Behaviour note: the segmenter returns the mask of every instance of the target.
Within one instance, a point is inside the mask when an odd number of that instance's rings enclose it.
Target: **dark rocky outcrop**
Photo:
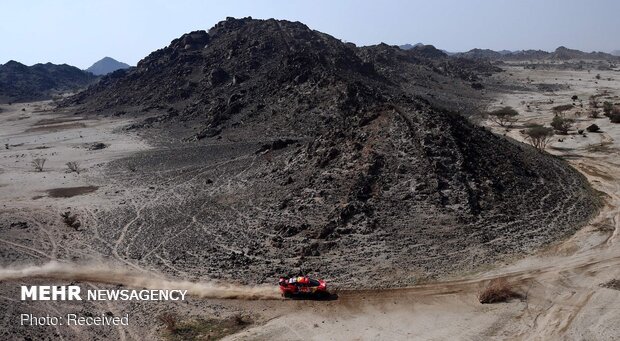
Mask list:
[[[95,81],[96,77],[89,73],[65,64],[57,65],[50,63],[27,66],[15,61],[10,61],[5,64],[0,66],[0,103],[13,102],[22,102],[36,100],[50,99],[54,94],[69,91],[74,91],[87,86]]]
[[[110,115],[122,111],[143,121],[135,129],[152,129],[152,135],[165,134],[173,145],[141,155],[130,161],[145,174],[151,171],[170,176],[184,186],[172,185],[164,176],[153,177],[158,189],[183,190],[182,201],[146,203],[141,216],[154,221],[137,222],[145,233],[131,256],[148,263],[141,255],[155,245],[175,260],[176,268],[207,269],[233,277],[239,275],[227,252],[210,242],[214,240],[230,249],[245,250],[243,279],[261,280],[295,267],[319,271],[322,275],[350,285],[385,284],[406,286],[422,276],[432,277],[451,271],[465,271],[519,252],[528,252],[574,230],[598,209],[586,179],[561,160],[499,136],[469,122],[463,115],[476,110],[481,91],[472,88],[472,82],[484,82],[485,76],[498,71],[488,63],[449,57],[429,46],[405,50],[383,44],[360,48],[311,29],[298,22],[228,18],[207,31],[190,32],[140,61],[136,68],[114,72],[87,90],[68,99],[63,106]],[[178,230],[187,235],[182,248],[163,244],[152,235],[165,235]],[[134,214],[100,213],[111,228],[124,225]],[[193,228],[180,211],[205,223],[204,228]],[[395,283],[396,273],[406,275]],[[387,270],[395,275],[382,277]]]

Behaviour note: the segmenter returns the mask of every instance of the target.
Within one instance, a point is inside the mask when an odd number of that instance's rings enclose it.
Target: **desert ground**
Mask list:
[[[112,329],[102,333],[93,328],[68,330],[57,328],[49,334],[65,339],[96,338],[136,339],[169,337],[157,316],[166,311],[174,311],[181,321],[196,321],[207,316],[222,318],[242,314],[245,321],[226,340],[368,340],[372,339],[467,340],[493,339],[524,340],[614,340],[620,335],[619,288],[605,284],[620,277],[619,213],[620,201],[620,125],[610,123],[608,117],[590,118],[586,114],[590,95],[616,103],[620,101],[620,74],[617,70],[527,69],[520,65],[504,65],[505,72],[491,76],[497,87],[488,90],[493,100],[490,108],[511,105],[520,112],[518,121],[508,130],[488,121],[482,122],[494,131],[518,141],[525,141],[521,129],[532,123],[549,124],[553,116],[552,106],[575,103],[575,107],[565,114],[577,121],[568,136],[556,135],[547,148],[548,152],[566,160],[585,175],[604,200],[604,206],[596,218],[572,236],[530,254],[517,256],[472,272],[457,273],[439,280],[401,289],[369,290],[349,290],[345,287],[334,288],[339,298],[325,301],[282,300],[274,287],[247,287],[240,284],[232,286],[209,283],[194,288],[187,303],[144,304],[99,303],[81,306],[33,302],[26,307],[40,311],[83,309],[87,311],[133,312],[137,321],[127,328]],[[173,286],[189,280],[201,283],[210,273],[175,268],[174,258],[154,252],[159,261],[150,268],[131,258],[131,246],[143,225],[133,226],[138,219],[159,219],[140,215],[148,200],[187,200],[174,191],[155,191],[155,187],[178,180],[177,189],[197,175],[193,169],[175,179],[162,172],[132,188],[132,195],[127,194],[123,175],[135,172],[127,157],[153,149],[145,137],[122,129],[132,122],[121,118],[91,118],[48,111],[50,102],[2,105],[0,139],[5,146],[0,152],[0,195],[3,199],[0,215],[22,215],[24,221],[40,221],[37,226],[17,221],[15,225],[5,226],[0,238],[3,267],[0,300],[10,315],[2,319],[2,325],[15,325],[10,316],[26,308],[17,298],[16,284],[55,280],[60,284],[76,281],[85,286],[110,287],[117,285],[156,287],[166,281]],[[494,278],[505,278],[523,297],[504,303],[480,305],[478,295]],[[120,205],[126,205],[136,218],[119,226],[111,238],[97,229],[104,226],[96,212]],[[80,268],[14,273],[19,266],[56,260],[103,264],[96,273],[80,273]],[[74,229],[90,228],[88,235],[66,230],[59,212],[79,213],[81,224]],[[34,331],[16,327],[0,333],[4,339],[20,339]],[[188,227],[200,227],[206,216],[186,216]],[[36,171],[30,162],[38,157],[47,159],[42,172]],[[576,133],[595,122],[601,129],[600,133]],[[79,160],[80,172],[70,172],[65,163]],[[237,299],[226,299],[229,290],[238,290]],[[114,164],[116,177],[110,177],[106,167]],[[46,335],[51,330],[41,329],[34,336]],[[210,330],[203,330],[205,339]]]

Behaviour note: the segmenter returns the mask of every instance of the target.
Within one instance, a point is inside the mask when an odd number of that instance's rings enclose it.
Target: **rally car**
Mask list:
[[[281,277],[279,280],[279,287],[283,297],[289,298],[298,297],[312,297],[316,298],[327,297],[329,294],[327,290],[325,281],[318,279],[314,279],[307,276],[298,276],[294,277]]]

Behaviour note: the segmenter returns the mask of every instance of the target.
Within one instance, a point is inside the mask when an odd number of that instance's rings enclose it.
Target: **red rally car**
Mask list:
[[[323,297],[329,294],[326,288],[326,282],[319,279],[314,279],[307,276],[299,276],[295,277],[280,277],[279,282],[279,287],[283,296],[288,298],[302,296]]]

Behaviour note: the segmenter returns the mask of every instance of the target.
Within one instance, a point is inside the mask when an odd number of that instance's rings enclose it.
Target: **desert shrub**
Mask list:
[[[599,112],[597,111],[599,110],[593,109],[588,112],[588,117],[591,118],[599,118],[600,116]]]
[[[613,110],[613,103],[609,102],[610,101],[605,101],[603,104],[603,111],[605,115],[605,116],[609,116]]]
[[[598,108],[598,102],[596,98],[596,96],[590,96],[589,101],[589,103],[590,107],[594,108]]]
[[[67,169],[68,167],[69,172],[74,172],[79,174],[81,171],[80,163],[76,161],[71,161],[66,163]]]
[[[576,95],[574,95],[570,98],[574,101],[578,100],[578,96]]]
[[[173,333],[177,330],[177,318],[174,314],[170,313],[165,313],[159,316],[158,315],[158,320],[164,324],[165,328],[168,332]]]
[[[62,212],[61,216],[65,225],[74,229],[77,231],[81,226],[81,222],[78,220],[78,216],[75,214],[72,215],[70,211],[67,211],[63,213]]]
[[[589,126],[585,129],[589,132],[598,132],[600,131],[600,127],[598,125],[594,124],[593,124]]]
[[[555,116],[551,122],[551,126],[557,131],[563,134],[567,134],[569,129],[571,128],[574,122],[574,120],[566,118],[563,118],[559,116]]]
[[[520,115],[515,109],[509,106],[508,106],[489,112],[488,115],[491,120],[496,123],[503,127],[512,125],[516,120],[516,116]]]
[[[545,127],[541,125],[533,125],[523,132],[526,136],[526,138],[536,149],[543,151],[547,145],[550,141],[554,134],[552,128]]]
[[[557,115],[563,115],[565,111],[567,111],[573,108],[573,105],[571,104],[567,104],[565,105],[559,105],[552,108],[552,111]]]
[[[615,123],[620,123],[620,112],[616,113],[611,112],[613,113],[609,115],[610,122]]]
[[[40,172],[43,171],[46,160],[45,158],[36,158],[32,160],[31,163],[35,170]]]
[[[478,298],[480,303],[485,304],[490,304],[495,303],[506,302],[512,299],[519,299],[523,298],[523,295],[513,289],[513,286],[504,278],[497,278],[490,281],[484,290],[479,294]]]

